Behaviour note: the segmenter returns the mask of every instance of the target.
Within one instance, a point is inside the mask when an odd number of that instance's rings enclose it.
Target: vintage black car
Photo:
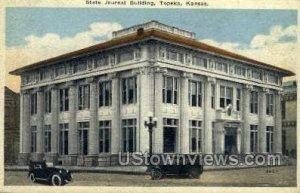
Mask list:
[[[41,181],[47,182],[55,186],[65,185],[73,180],[73,177],[70,171],[63,169],[52,167],[47,167],[46,163],[45,161],[39,162],[30,161],[29,166],[29,170],[28,177],[32,182]]]
[[[180,158],[178,163],[176,158],[174,159],[176,161],[171,164],[164,164],[152,165],[148,166],[148,170],[150,173],[152,181],[153,180],[158,180],[168,175],[183,175],[187,176],[191,178],[199,179],[201,175],[203,172],[203,165],[200,164],[199,159],[200,158],[195,158],[194,162],[190,161],[187,156],[190,156],[190,159],[194,159],[192,155],[184,155],[184,159]],[[160,155],[159,154],[161,161],[163,156],[164,157],[169,156],[165,154],[160,154],[162,155]],[[182,160],[185,159],[185,161]]]

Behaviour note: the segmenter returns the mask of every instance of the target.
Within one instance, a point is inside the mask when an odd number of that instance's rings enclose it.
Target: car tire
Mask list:
[[[191,168],[189,172],[189,177],[193,179],[199,179],[201,174],[200,169],[196,168]]]
[[[30,173],[29,176],[30,181],[33,183],[37,182],[36,181],[36,179],[34,173]]]
[[[151,179],[154,180],[160,180],[163,176],[163,174],[160,169],[155,168],[151,170]]]
[[[51,184],[54,186],[59,186],[63,185],[63,181],[60,175],[58,174],[53,174],[51,178]]]

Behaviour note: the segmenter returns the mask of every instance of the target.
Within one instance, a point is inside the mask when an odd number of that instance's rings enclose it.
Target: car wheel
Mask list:
[[[53,176],[52,174],[51,182],[53,186],[59,186],[63,185],[62,179],[60,175],[56,174],[54,174]]]
[[[189,177],[195,179],[199,179],[201,174],[200,175],[200,170],[197,168],[191,168],[189,172]]]
[[[154,180],[160,180],[163,176],[163,172],[162,174],[161,170],[155,168],[151,170],[151,179]]]
[[[29,177],[30,181],[34,183],[36,180],[34,173],[30,173]]]

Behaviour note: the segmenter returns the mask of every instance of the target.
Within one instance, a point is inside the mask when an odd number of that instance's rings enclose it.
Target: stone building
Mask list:
[[[283,90],[284,96],[283,94],[282,113],[282,150],[285,155],[288,155],[292,157],[296,157],[297,143],[297,90],[297,82],[295,81],[288,81],[283,83]]]
[[[84,165],[103,165],[111,162],[119,152],[143,152],[149,150],[149,136],[143,120],[152,111],[158,122],[153,134],[153,153],[242,153],[282,153],[282,124],[281,117],[282,77],[294,75],[292,72],[199,42],[195,38],[195,33],[166,25],[156,21],[146,23],[113,32],[113,38],[103,43],[52,58],[17,69],[10,74],[21,76],[21,148],[19,156],[20,165],[26,163],[29,159],[38,160],[43,158],[55,164]]]
[[[5,115],[4,124],[4,161],[5,165],[8,164],[16,164],[18,159],[19,150],[20,132],[20,114],[18,113],[20,110],[20,97],[19,93],[16,93],[8,88],[9,87],[5,87],[5,96],[4,98],[5,102],[5,106],[4,117]]]

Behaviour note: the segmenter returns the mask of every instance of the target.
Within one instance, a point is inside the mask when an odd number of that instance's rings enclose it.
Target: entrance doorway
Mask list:
[[[164,141],[163,152],[166,153],[173,153],[175,152],[176,144],[176,129],[173,127],[164,127],[164,135],[163,133],[164,139],[163,137]]]
[[[226,128],[225,129],[226,132],[225,137],[225,148],[224,153],[227,154],[236,154],[237,152],[237,128],[233,127],[228,127]]]

